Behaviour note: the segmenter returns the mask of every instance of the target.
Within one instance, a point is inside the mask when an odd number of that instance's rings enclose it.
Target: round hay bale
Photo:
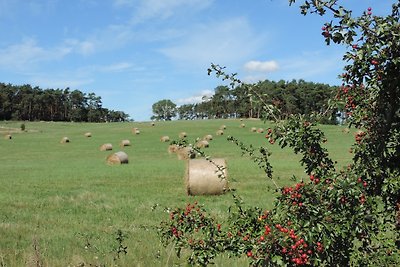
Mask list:
[[[208,148],[209,146],[209,142],[206,140],[201,140],[197,142],[196,145],[197,148]]]
[[[192,159],[196,157],[196,153],[194,151],[191,147],[178,147],[176,151],[177,156],[179,160],[185,160]]]
[[[220,129],[220,131],[219,129],[216,133],[217,136],[220,136],[224,134],[224,131]]]
[[[107,158],[107,163],[111,165],[120,164],[127,164],[128,162],[128,156],[125,152],[121,151],[114,153],[109,155]]]
[[[87,132],[83,135],[86,137],[90,137],[93,135],[89,132]]]
[[[245,128],[245,124],[243,122],[241,125],[240,123],[240,128]]]
[[[162,136],[160,139],[161,142],[169,142],[170,140],[169,136]]]
[[[256,127],[252,127],[251,130],[251,132],[256,132],[257,130],[257,128]]]
[[[69,143],[70,141],[68,137],[63,137],[60,142],[61,143]]]
[[[155,123],[153,122],[151,122],[151,126],[155,126]]]
[[[187,137],[187,133],[186,132],[182,132],[180,133],[179,134],[179,138],[181,139]]]
[[[168,153],[171,154],[176,153],[178,149],[178,146],[175,144],[171,144],[173,145],[169,145],[168,149]]]
[[[213,139],[213,136],[210,134],[206,135],[203,137],[203,140],[210,141]]]
[[[132,134],[136,134],[134,135],[140,134],[140,132],[139,128],[134,127],[133,129],[132,127]]]
[[[106,143],[100,146],[100,151],[108,151],[113,149],[113,148],[111,143]]]
[[[4,139],[10,139],[8,140],[12,139],[12,135],[10,134],[8,134],[4,136]]]
[[[350,129],[346,127],[346,128],[343,129],[342,132],[347,133],[351,132],[350,131]]]
[[[186,189],[188,195],[219,195],[224,193],[228,190],[227,171],[226,163],[225,159],[217,158],[212,160],[213,163],[205,159],[198,159],[188,160],[188,161],[185,179]],[[220,170],[214,163],[222,168]]]
[[[262,128],[258,128],[257,131],[259,133],[263,133],[264,131],[264,129]]]
[[[226,129],[226,125],[221,125],[219,129],[221,130],[225,130]]]
[[[120,143],[120,147],[131,146],[131,144],[129,140],[122,140]]]

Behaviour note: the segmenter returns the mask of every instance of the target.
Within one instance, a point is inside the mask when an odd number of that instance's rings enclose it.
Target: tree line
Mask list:
[[[129,115],[121,111],[110,110],[103,107],[101,97],[91,93],[86,94],[78,90],[71,90],[70,88],[62,89],[42,89],[38,87],[33,87],[28,84],[19,86],[8,84],[0,83],[0,120],[53,121],[99,122],[115,122],[126,121]]]
[[[178,106],[170,100],[165,99],[153,104],[152,109],[154,114],[151,119],[160,120],[170,120],[174,118],[185,120],[201,119],[224,118],[262,118],[265,105],[273,105],[279,109],[282,117],[286,117],[292,114],[302,114],[306,115],[326,109],[328,105],[328,101],[337,90],[337,86],[331,86],[327,84],[308,82],[301,80],[283,81],[285,80],[275,81],[266,80],[255,84],[252,90],[257,92],[257,96],[248,93],[248,88],[244,86],[238,86],[234,88],[222,85],[215,88],[214,93],[211,97],[203,97],[203,102],[192,104],[186,104]],[[325,123],[336,123],[336,110],[331,110],[326,116]]]

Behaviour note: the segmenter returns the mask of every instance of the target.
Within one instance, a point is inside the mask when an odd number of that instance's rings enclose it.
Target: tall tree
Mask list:
[[[173,101],[166,99],[164,99],[157,102],[152,105],[152,110],[154,115],[150,118],[153,120],[163,120],[168,121],[175,117],[177,112],[176,109],[176,104],[172,102]]]

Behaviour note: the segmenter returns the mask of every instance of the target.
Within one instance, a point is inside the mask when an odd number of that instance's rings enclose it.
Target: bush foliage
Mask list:
[[[318,129],[319,113],[313,116],[293,115],[283,120],[277,107],[265,101],[265,95],[259,95],[252,85],[242,83],[234,74],[226,74],[224,68],[213,64],[208,72],[230,82],[232,87],[239,84],[263,104],[265,119],[273,120],[276,124],[267,132],[266,142],[284,147],[290,147],[294,153],[301,155],[301,162],[309,178],[288,187],[275,187],[280,193],[272,210],[264,210],[258,207],[246,207],[236,193],[231,192],[235,203],[230,209],[228,222],[217,222],[207,210],[197,203],[174,209],[170,214],[170,220],[163,222],[158,230],[164,244],[174,243],[178,256],[182,250],[190,251],[189,262],[193,264],[209,265],[220,252],[235,256],[246,255],[253,266],[296,266],[300,265],[339,266],[399,266],[400,191],[400,59],[400,31],[399,16],[400,0],[393,4],[391,14],[384,17],[374,15],[372,8],[367,8],[360,17],[353,17],[352,12],[337,4],[336,0],[306,1],[300,6],[302,14],[315,13],[321,15],[332,14],[334,19],[322,27],[322,34],[327,44],[334,43],[349,47],[343,58],[348,63],[342,76],[343,84],[332,103],[332,107],[344,107],[349,117],[349,124],[359,129],[352,148],[354,154],[353,163],[338,171],[323,145],[326,140],[323,133]],[[228,140],[239,146],[243,153],[249,155],[270,179],[274,179],[267,146],[256,149],[230,136]],[[289,0],[291,5],[296,0]]]

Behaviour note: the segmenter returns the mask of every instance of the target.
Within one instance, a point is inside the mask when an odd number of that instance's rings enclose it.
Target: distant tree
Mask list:
[[[86,94],[78,90],[71,91],[67,88],[63,90],[59,89],[48,89],[44,90],[38,87],[33,88],[29,84],[18,86],[8,84],[0,83],[0,120],[27,120],[32,121],[36,120],[53,121],[87,121],[94,122],[115,121],[124,121],[128,119],[129,115],[121,111],[110,111],[102,107],[101,97],[97,96],[93,93]]]
[[[195,104],[184,104],[186,105],[182,105],[177,108],[178,116],[179,114],[179,119],[187,120],[191,120],[196,119],[195,108]]]
[[[165,99],[157,102],[152,105],[152,110],[154,115],[150,118],[153,120],[163,120],[168,121],[175,117],[177,112],[176,108],[176,104],[171,101],[172,100]]]

